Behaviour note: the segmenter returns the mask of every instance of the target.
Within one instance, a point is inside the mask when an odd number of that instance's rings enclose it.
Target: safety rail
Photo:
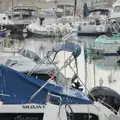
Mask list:
[[[49,98],[50,96],[55,97],[60,99],[60,104],[58,105],[62,105],[62,100],[61,96],[52,94],[50,93],[48,93],[48,101],[46,99],[46,103],[47,102],[49,102]]]

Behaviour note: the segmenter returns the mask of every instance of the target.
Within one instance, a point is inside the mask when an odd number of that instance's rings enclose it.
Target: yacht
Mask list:
[[[108,20],[107,19],[109,14],[109,10],[107,9],[94,9],[90,11],[89,10],[89,14],[87,18],[79,20],[81,21],[77,23],[78,25],[78,35],[87,34],[87,35],[92,34],[96,34],[94,35],[99,34],[104,34],[108,32],[109,30]]]
[[[0,25],[4,26],[7,30],[11,30],[11,32],[16,32],[20,30],[21,29],[26,28],[24,27],[30,24],[37,19],[37,8],[32,6],[14,6],[11,8],[8,9],[10,10],[3,12],[5,13],[1,14],[0,21]]]

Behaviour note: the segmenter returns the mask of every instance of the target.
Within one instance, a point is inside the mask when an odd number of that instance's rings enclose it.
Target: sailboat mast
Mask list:
[[[94,88],[96,85],[96,71],[95,66],[95,62],[93,62],[93,67],[94,71],[93,69],[94,73],[93,72],[94,75]]]
[[[13,11],[14,0],[12,0],[12,9]]]
[[[75,24],[75,20],[76,10],[77,0],[74,0],[74,26]]]
[[[85,88],[87,88],[87,52],[86,47],[87,49],[86,44],[86,42],[84,42],[84,52],[85,64]],[[85,90],[86,95],[88,91],[85,89]]]
[[[74,17],[76,13],[76,10],[77,0],[74,0]]]

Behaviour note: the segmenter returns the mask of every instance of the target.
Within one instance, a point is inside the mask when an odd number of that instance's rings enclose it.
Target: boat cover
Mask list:
[[[53,49],[55,52],[64,51],[72,52],[72,53],[74,57],[78,57],[79,56],[81,52],[81,48],[80,45],[72,42],[62,42],[60,43],[53,48]]]
[[[3,102],[5,104],[16,104],[27,103],[34,92],[36,92],[45,82],[45,81],[28,76],[22,73],[16,71],[10,68],[6,67],[2,65],[0,67],[0,98]],[[83,93],[76,89],[73,88],[69,89],[68,87],[66,91],[66,87],[50,84],[48,83],[42,90],[31,102],[45,104],[48,93],[51,93],[55,95],[59,95],[62,99],[62,104],[92,104],[92,101],[86,96]],[[55,103],[58,104],[60,103],[60,100],[56,97],[50,97],[50,101]]]
[[[103,86],[97,86],[93,88],[90,90],[90,92],[91,93],[87,95],[90,97],[91,95],[90,94],[91,94],[95,96],[110,96],[115,98],[119,100],[120,102],[120,94],[118,93],[114,90],[110,88]]]
[[[109,108],[110,110],[112,106],[118,113],[120,106],[120,94],[113,90],[113,89],[103,86],[95,86],[97,87],[93,87],[89,93],[88,96],[90,99],[94,101],[92,97],[91,98],[91,94],[97,101],[98,99],[103,101],[102,104]],[[106,103],[108,104],[105,104]]]

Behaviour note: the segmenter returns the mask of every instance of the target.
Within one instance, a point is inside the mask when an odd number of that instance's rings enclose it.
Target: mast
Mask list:
[[[86,42],[84,42],[84,52],[85,64],[85,88],[87,88],[87,52],[86,47],[87,49],[86,44]],[[88,91],[85,89],[85,93],[86,95]]]
[[[12,9],[13,11],[14,0],[12,0]]]
[[[76,13],[76,10],[77,0],[75,0],[74,3],[74,17]]]
[[[93,62],[93,68],[94,74],[93,72],[94,76],[94,88],[96,85],[96,73],[95,69],[96,71],[95,66],[95,62]]]
[[[76,12],[77,0],[74,0],[74,26],[75,24],[75,18]]]

